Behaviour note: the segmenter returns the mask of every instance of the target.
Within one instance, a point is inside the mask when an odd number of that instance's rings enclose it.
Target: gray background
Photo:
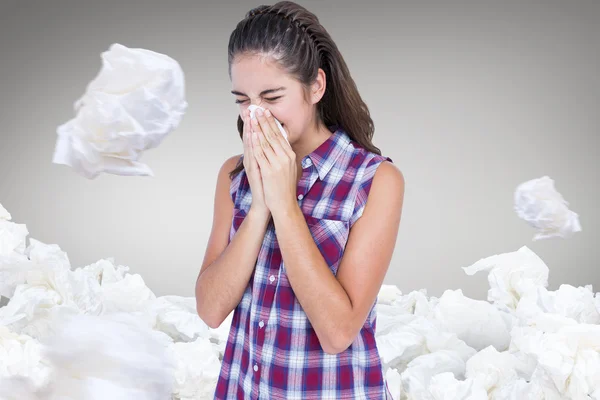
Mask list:
[[[406,178],[405,204],[398,242],[385,283],[398,285],[404,292],[426,287],[431,295],[440,295],[443,290],[461,288],[470,297],[485,298],[488,286],[485,273],[470,278],[460,269],[486,256],[516,250],[525,244],[542,257],[550,268],[550,288],[563,284],[600,286],[598,233],[600,90],[600,1],[418,1],[372,1],[362,4],[338,0],[300,2],[317,15],[339,45],[376,123],[375,144],[399,166]],[[61,245],[77,268],[109,256],[140,274],[157,295],[172,294],[191,296],[211,228],[214,191],[218,169],[226,158],[243,151],[235,127],[237,112],[227,72],[226,48],[230,32],[248,9],[261,3],[252,1],[43,1],[20,0],[0,3],[0,202],[12,213],[14,221],[28,225],[32,238]],[[114,42],[164,53],[178,60],[185,72],[189,109],[179,129],[141,159],[152,167],[155,178],[103,175],[92,181],[82,178],[67,167],[51,163],[56,137],[56,127],[74,117],[72,105],[101,67],[100,54]],[[520,182],[549,175],[579,217],[584,230],[569,240],[532,241],[534,231],[513,212],[513,192]]]

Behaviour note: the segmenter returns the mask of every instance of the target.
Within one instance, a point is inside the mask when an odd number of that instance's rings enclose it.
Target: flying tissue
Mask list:
[[[254,118],[256,110],[260,109],[264,112],[265,109],[259,106],[254,105],[250,105],[248,108],[250,112],[250,118]],[[282,135],[286,140],[289,143],[287,132],[285,131],[280,122],[280,121],[275,118],[274,119]]]
[[[139,161],[144,151],[157,147],[180,123],[188,105],[185,99],[184,74],[178,62],[163,54],[141,48],[128,48],[120,44],[112,44],[108,51],[101,53],[102,66],[96,77],[88,84],[84,95],[74,103],[75,117],[57,128],[57,139],[52,163],[66,165],[82,176],[92,180],[102,173],[128,176],[154,176],[149,166]]]
[[[555,188],[553,180],[547,176],[527,181],[521,184],[516,188],[514,196],[514,208],[518,216],[537,230],[533,240],[538,240],[556,237],[568,238],[581,231],[581,227],[578,214],[568,209],[569,204]]]

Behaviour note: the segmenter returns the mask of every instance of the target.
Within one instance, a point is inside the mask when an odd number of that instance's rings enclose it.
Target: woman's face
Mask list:
[[[290,143],[295,142],[310,125],[313,117],[313,106],[305,100],[303,86],[266,57],[256,56],[242,56],[236,58],[231,67],[232,92],[240,108],[240,115],[246,111],[249,105],[253,104],[270,110],[274,117],[278,119],[287,133]]]

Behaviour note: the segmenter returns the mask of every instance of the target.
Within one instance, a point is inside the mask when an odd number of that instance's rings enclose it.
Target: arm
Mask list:
[[[392,163],[384,162],[377,168],[363,214],[352,227],[343,257],[336,276],[332,274],[315,243],[307,226],[301,211],[296,204],[278,215],[273,215],[279,243],[286,267],[289,281],[299,302],[302,306],[317,335],[324,350],[331,354],[342,352],[352,343],[363,325],[383,283],[394,249],[400,222],[404,193],[404,177]]]
[[[229,236],[234,205],[229,194],[229,188],[230,180],[228,174],[235,166],[239,156],[235,156],[227,160],[220,169],[218,177],[214,203],[214,215],[212,228],[201,268],[196,282],[195,291],[197,312],[201,319],[211,328],[217,328],[239,303],[251,277],[270,217],[261,215],[250,210],[229,244]]]

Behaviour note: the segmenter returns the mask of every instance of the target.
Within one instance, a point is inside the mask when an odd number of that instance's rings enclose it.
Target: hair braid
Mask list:
[[[261,5],[249,11],[246,15],[245,19],[251,19],[259,15],[264,15],[268,14],[276,16],[284,20],[289,21],[290,24],[296,27],[297,31],[307,37],[309,45],[320,60],[321,55],[321,51],[323,47],[320,43],[316,34],[313,29],[311,29],[312,23],[302,21],[295,10],[286,10],[286,7],[282,6],[278,7],[274,6]]]

